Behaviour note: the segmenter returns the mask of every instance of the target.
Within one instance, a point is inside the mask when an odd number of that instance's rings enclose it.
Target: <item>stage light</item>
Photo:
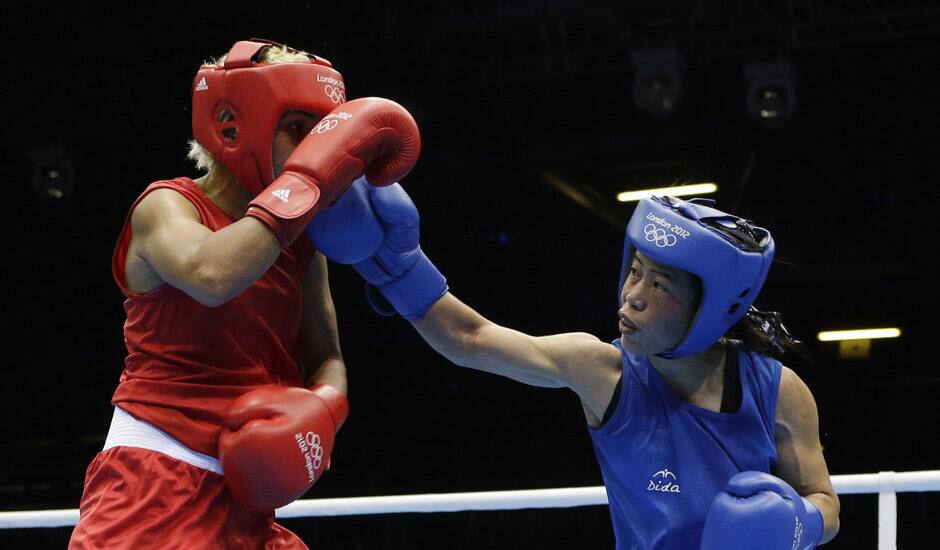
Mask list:
[[[682,96],[681,61],[679,53],[674,49],[664,49],[660,50],[641,50],[634,52],[630,57],[635,70],[633,85],[633,97],[635,105],[638,109],[658,118],[669,118],[673,115]]]
[[[876,329],[868,329],[835,331],[826,331],[818,333],[818,339],[825,342],[832,341],[836,341],[885,338],[896,338],[900,336],[901,332],[898,328],[880,328]]]
[[[796,95],[795,72],[790,63],[785,61],[770,63],[754,63],[746,66],[744,72],[748,82],[746,102],[750,117],[766,128],[777,130],[783,128],[789,121],[795,110],[797,100]]]
[[[838,355],[840,359],[851,360],[866,360],[871,359],[872,339],[895,338],[900,337],[901,331],[897,328],[887,328],[866,329],[835,331],[826,331],[818,333],[818,340],[825,342],[838,342]]]
[[[31,149],[28,154],[33,164],[30,183],[33,190],[40,199],[54,201],[68,198],[74,190],[75,181],[74,174],[74,164],[70,153],[60,146],[44,146]]]
[[[698,196],[717,192],[717,185],[711,182],[707,183],[693,184],[669,187],[630,191],[625,191],[617,194],[617,200],[620,202],[627,202],[636,201],[653,196],[672,196],[676,197],[693,195]]]

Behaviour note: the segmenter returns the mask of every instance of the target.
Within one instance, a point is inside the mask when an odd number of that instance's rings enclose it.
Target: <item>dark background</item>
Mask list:
[[[607,340],[617,336],[614,308],[623,230],[596,214],[600,208],[626,222],[631,209],[612,202],[616,191],[675,181],[717,181],[719,204],[774,230],[779,258],[756,305],[784,312],[790,330],[805,339],[816,361],[788,360],[817,397],[826,459],[832,474],[937,469],[940,380],[933,357],[938,296],[935,230],[938,139],[935,79],[940,10],[933,2],[794,2],[485,2],[408,4],[394,7],[362,2],[174,3],[100,8],[73,3],[9,3],[0,8],[5,25],[3,147],[5,270],[3,429],[0,435],[0,507],[7,509],[75,508],[80,498],[84,469],[104,440],[112,409],[109,400],[123,366],[122,296],[110,277],[110,254],[128,207],[149,181],[197,173],[185,159],[191,80],[200,62],[253,35],[274,39],[330,58],[346,78],[349,97],[384,96],[404,104],[417,119],[424,137],[422,159],[404,183],[422,212],[423,247],[459,297],[496,322],[534,334],[584,330]],[[351,391],[352,414],[340,434],[331,472],[307,497],[331,497],[596,485],[601,479],[576,397],[569,392],[533,388],[455,367],[432,352],[405,321],[378,317],[364,304],[360,279],[348,267],[330,267]],[[611,548],[613,540],[606,506],[563,510],[328,518],[284,521],[314,548]],[[648,47],[676,47],[684,57],[683,96],[673,119],[659,120],[637,111],[633,103],[631,52]],[[745,64],[785,59],[798,70],[796,110],[789,126],[775,133],[755,125],[745,109]],[[934,493],[899,495],[899,548],[927,548],[939,499]],[[876,548],[876,495],[842,498],[842,531],[830,548]],[[874,341],[869,360],[839,360],[836,346],[815,341],[819,329],[900,326],[901,339]],[[61,152],[57,163],[74,178],[74,194],[59,201],[45,200],[30,187],[50,150]],[[0,547],[64,547],[71,529],[0,531]],[[585,209],[548,184],[547,173],[598,191],[600,206]]]

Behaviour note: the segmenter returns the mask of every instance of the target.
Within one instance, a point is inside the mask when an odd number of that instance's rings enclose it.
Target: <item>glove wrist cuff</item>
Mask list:
[[[302,174],[294,172],[285,172],[250,202],[246,215],[260,220],[275,234],[283,248],[287,247],[301,234],[320,207],[320,190],[316,182]]]
[[[446,279],[427,257],[424,253],[419,251],[419,258],[415,265],[407,272],[397,279],[377,288],[401,316],[412,322],[420,320],[425,314],[448,290]]]
[[[325,384],[314,384],[308,389],[312,392],[324,403],[330,413],[331,418],[334,424],[334,433],[339,431],[348,416],[349,410],[349,404],[346,395],[341,392],[332,386]]]
[[[804,535],[803,540],[813,544],[805,546],[800,547],[808,550],[814,548],[818,545],[823,533],[823,520],[821,512],[811,500],[805,497],[801,497],[806,510],[806,523],[804,527]]]

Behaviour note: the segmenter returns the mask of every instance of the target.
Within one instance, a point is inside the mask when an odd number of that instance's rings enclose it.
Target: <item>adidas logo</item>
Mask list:
[[[272,196],[273,195],[284,203],[288,202],[290,193],[289,189],[282,188],[274,191],[272,191]]]
[[[202,77],[198,83],[196,84],[195,91],[203,91],[208,90],[208,86],[206,82],[205,77]]]

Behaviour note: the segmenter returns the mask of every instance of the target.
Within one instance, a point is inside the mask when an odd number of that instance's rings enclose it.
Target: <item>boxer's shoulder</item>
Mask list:
[[[791,436],[796,432],[803,432],[806,426],[814,426],[818,424],[818,412],[815,400],[809,388],[801,378],[793,371],[787,367],[783,367],[780,377],[780,382],[776,406],[775,424],[778,437],[785,434]]]
[[[131,220],[135,234],[139,234],[160,224],[178,219],[201,220],[197,209],[190,200],[177,190],[166,187],[161,187],[152,190],[142,197],[132,211]]]
[[[619,350],[614,346],[586,333],[574,332],[544,337],[559,368],[562,372],[567,386],[577,394],[588,410],[603,412],[615,389],[621,373],[621,356]]]
[[[189,225],[200,224],[199,230],[207,230],[201,226],[201,217],[197,209],[187,197],[172,188],[161,187],[151,190],[142,197],[131,212],[130,219],[131,230],[124,267],[124,274],[129,289],[137,293],[146,293],[161,286],[165,281],[151,265],[150,259],[161,250],[178,243],[178,237],[188,231],[176,231],[183,224]]]
[[[590,334],[581,332],[572,332],[543,337],[541,338],[551,350],[554,357],[560,365],[579,372],[589,368],[593,370],[619,370],[621,361],[619,350],[614,346]]]

